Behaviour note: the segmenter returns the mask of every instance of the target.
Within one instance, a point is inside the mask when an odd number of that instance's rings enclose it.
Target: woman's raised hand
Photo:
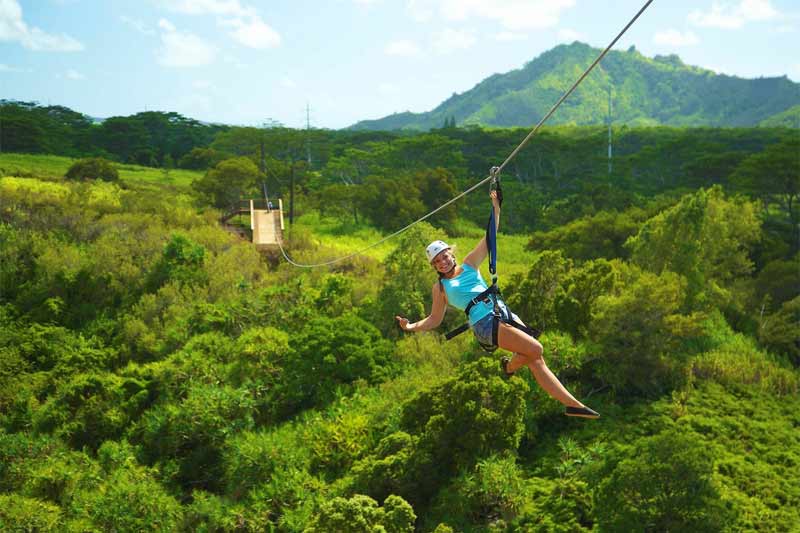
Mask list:
[[[409,320],[403,317],[399,316],[395,316],[395,318],[398,322],[400,328],[405,331],[409,331]]]
[[[493,206],[498,210],[500,209],[499,198],[498,200],[497,191],[495,190],[491,190],[490,192],[490,196],[492,203]]]

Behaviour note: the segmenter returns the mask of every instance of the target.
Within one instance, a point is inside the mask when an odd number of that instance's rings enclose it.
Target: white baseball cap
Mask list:
[[[448,244],[440,240],[436,240],[429,244],[426,249],[426,254],[429,262],[432,262],[435,257],[444,250],[452,248]]]

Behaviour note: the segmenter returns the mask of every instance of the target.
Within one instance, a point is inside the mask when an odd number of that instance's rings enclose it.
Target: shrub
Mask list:
[[[610,476],[600,483],[597,492],[595,512],[601,531],[681,531],[710,532],[723,531],[733,518],[732,513],[722,500],[717,488],[712,480],[713,464],[709,450],[695,435],[672,431],[666,431],[654,437],[641,439],[635,445],[631,453],[619,462]]]
[[[168,403],[149,410],[142,417],[133,433],[141,439],[145,458],[152,463],[158,463],[169,470],[177,482],[187,489],[217,489],[222,483],[222,455],[226,440],[233,434],[252,428],[253,399],[246,390],[223,386],[199,384],[191,387],[186,397],[180,404]]]
[[[61,520],[61,515],[59,507],[33,498],[29,498],[14,494],[0,494],[0,531],[19,531],[44,532],[56,530]]]
[[[325,533],[329,532],[346,533],[360,533],[368,531],[392,533],[413,533],[416,516],[411,506],[404,500],[398,496],[393,495],[386,498],[383,507],[379,507],[376,501],[365,495],[356,495],[349,499],[338,497],[323,505],[311,526],[306,529],[304,533]]]
[[[521,380],[504,381],[499,375],[495,361],[484,357],[476,362],[465,365],[457,376],[436,386],[418,393],[402,406],[401,430],[382,439],[374,453],[357,462],[352,469],[355,490],[381,499],[394,492],[416,505],[424,505],[459,469],[470,468],[479,459],[507,450],[517,450],[523,431],[524,397],[528,390],[527,384]]]
[[[67,179],[79,181],[86,180],[99,180],[111,182],[115,182],[119,180],[119,174],[113,163],[103,158],[90,158],[78,160],[68,170],[65,176]]]
[[[52,432],[63,439],[75,448],[79,449],[85,446],[95,449],[105,440],[119,438],[132,420],[136,419],[149,402],[149,394],[144,383],[134,379],[124,378],[111,374],[80,374],[62,384],[35,415],[33,421],[35,429],[40,432]]]

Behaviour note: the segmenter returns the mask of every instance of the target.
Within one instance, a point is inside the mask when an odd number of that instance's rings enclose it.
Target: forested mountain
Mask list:
[[[684,64],[677,55],[646,57],[632,47],[626,51],[611,51],[549,120],[550,124],[596,125],[607,122],[610,89],[612,102],[612,119],[615,124],[691,126],[756,126],[765,121],[770,125],[799,126],[796,106],[800,105],[800,85],[785,77],[748,79],[716,74],[709,70]],[[353,125],[351,129],[390,130],[399,129],[426,130],[450,124],[506,127],[535,125],[602,51],[578,42],[568,45],[560,45],[542,54],[518,70],[490,76],[463,94],[455,94],[431,111],[422,113],[399,113],[375,120],[365,120]]]

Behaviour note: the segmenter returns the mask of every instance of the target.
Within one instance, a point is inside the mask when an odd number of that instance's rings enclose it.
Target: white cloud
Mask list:
[[[220,27],[231,28],[229,36],[241,45],[257,49],[262,49],[278,47],[281,43],[281,38],[278,32],[265,22],[258,13],[256,9],[237,0],[160,0],[161,5],[165,8],[172,11],[192,15],[212,15],[217,17],[217,23]]]
[[[526,34],[514,32],[506,31],[502,31],[502,32],[495,34],[495,40],[504,42],[513,41],[520,41],[525,40],[529,37]]]
[[[213,83],[207,80],[195,80],[192,84],[193,89],[203,90],[207,90],[213,88]]]
[[[384,51],[387,55],[396,56],[410,57],[419,55],[421,51],[418,45],[412,41],[408,40],[399,40],[388,43],[384,49]]]
[[[249,47],[257,49],[273,48],[279,46],[281,41],[280,35],[272,28],[263,21],[258,15],[249,17],[246,23],[244,18],[237,18],[217,21],[220,26],[233,28],[229,35],[240,44]]]
[[[280,82],[283,87],[293,89],[291,88],[296,88],[296,84],[291,78],[287,76],[283,76],[280,81]]]
[[[440,0],[440,13],[444,19],[451,21],[466,21],[473,18],[493,20],[498,22],[505,28],[509,30],[517,30],[538,29],[552,27],[558,24],[562,11],[574,6],[576,0]]]
[[[434,41],[433,45],[435,50],[441,54],[447,54],[459,50],[469,49],[477,40],[473,32],[466,30],[455,30],[448,27],[434,35]]]
[[[58,35],[50,34],[36,27],[30,27],[24,22],[22,9],[17,0],[0,0],[0,42],[18,42],[25,48],[36,51],[48,51],[67,52],[80,51],[84,49],[83,44],[69,35],[64,34]]]
[[[159,20],[158,24],[159,28],[160,28],[168,32],[175,32],[176,28],[171,22],[163,18]]]
[[[256,14],[252,8],[244,6],[237,0],[161,0],[161,5],[168,10],[191,15],[211,15],[241,17],[252,16]]]
[[[575,41],[587,41],[584,35],[574,30],[567,28],[560,28],[557,33],[557,41],[564,43],[571,43]]]
[[[675,29],[667,29],[655,33],[653,40],[656,44],[677,47],[698,45],[699,39],[692,31],[681,32]]]
[[[84,75],[80,73],[73,69],[68,69],[65,75],[66,79],[77,81],[84,80],[86,79]]]
[[[699,27],[712,27],[726,29],[738,29],[750,22],[774,19],[779,15],[778,11],[771,5],[770,0],[741,0],[735,4],[713,2],[710,11],[693,10],[688,16],[689,22]]]
[[[173,24],[165,19],[160,19],[159,26],[162,30],[161,36],[162,46],[158,52],[158,61],[162,66],[173,67],[194,67],[207,65],[213,62],[217,52],[215,47],[192,33],[179,31]]]
[[[413,19],[419,22],[429,22],[433,17],[434,12],[430,4],[431,4],[430,0],[407,0],[407,8]]]
[[[148,27],[145,23],[138,19],[137,19],[123,15],[119,17],[123,23],[132,28],[138,32],[145,35],[152,35],[156,32],[152,28]]]

